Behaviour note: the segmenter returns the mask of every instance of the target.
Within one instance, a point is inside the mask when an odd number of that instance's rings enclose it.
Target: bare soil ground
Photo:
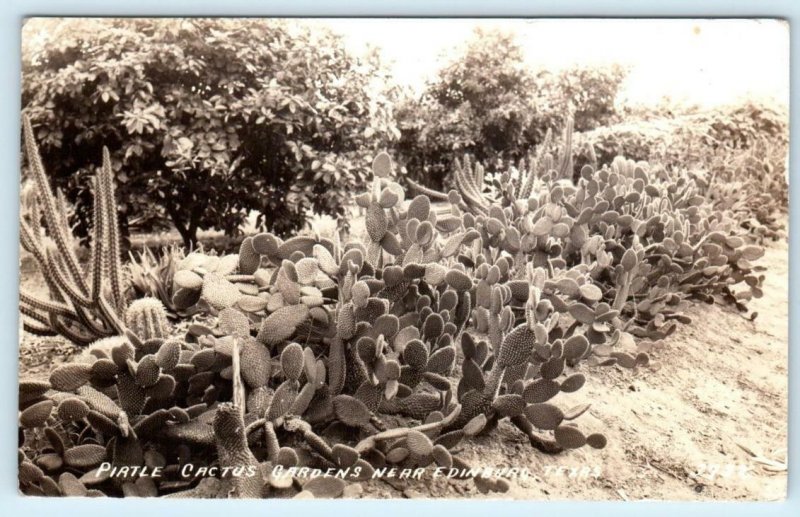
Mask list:
[[[460,456],[473,467],[515,467],[528,469],[530,476],[512,479],[512,488],[502,498],[573,500],[781,500],[786,494],[788,351],[788,243],[771,243],[760,263],[767,267],[763,298],[752,301],[751,308],[760,314],[753,323],[727,307],[696,305],[687,310],[694,323],[682,327],[653,352],[650,366],[630,371],[616,367],[582,367],[588,378],[584,388],[573,394],[559,394],[566,406],[590,401],[593,407],[578,420],[583,430],[603,432],[608,438],[608,447],[599,451],[587,447],[553,456],[537,453],[515,427],[501,421],[497,431],[466,443]],[[427,497],[433,498],[486,497],[479,493],[472,482],[433,478],[431,469],[420,480],[382,479],[363,484],[362,498]],[[41,338],[22,333],[19,355],[20,375],[43,377],[54,365],[69,359],[75,349],[59,338]],[[22,263],[22,286],[35,289],[43,288],[30,264]]]

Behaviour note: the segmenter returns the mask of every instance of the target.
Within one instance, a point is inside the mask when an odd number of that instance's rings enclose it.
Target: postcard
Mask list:
[[[75,497],[442,499],[769,501],[785,499],[787,487],[789,23],[775,19],[75,18],[27,18],[22,29],[20,223],[18,491],[26,496]]]

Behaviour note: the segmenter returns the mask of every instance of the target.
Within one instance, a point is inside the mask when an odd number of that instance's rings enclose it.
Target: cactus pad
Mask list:
[[[497,361],[501,367],[515,366],[522,363],[527,360],[533,350],[535,339],[534,334],[527,325],[520,325],[513,329],[505,338],[502,344]]]
[[[576,428],[570,425],[559,425],[554,431],[554,436],[557,443],[563,448],[568,449],[579,448],[586,444],[587,440],[585,436]]]
[[[49,381],[51,386],[56,390],[70,392],[77,389],[90,381],[91,377],[91,366],[87,364],[78,363],[62,365],[58,367],[51,373]]]
[[[276,345],[291,337],[294,333],[297,326],[307,319],[309,312],[309,308],[303,304],[282,307],[266,317],[263,321],[257,337],[260,342],[269,345]]]
[[[536,403],[528,405],[525,409],[524,412],[530,422],[536,427],[543,430],[553,430],[560,425],[564,418],[564,414],[557,406],[547,403]]]

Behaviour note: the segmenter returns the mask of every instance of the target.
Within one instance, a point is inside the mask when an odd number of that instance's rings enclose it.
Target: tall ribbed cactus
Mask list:
[[[21,289],[20,294],[20,310],[25,330],[34,333],[46,335],[60,334],[77,344],[84,345],[103,337],[123,333],[124,327],[121,318],[126,306],[122,271],[113,174],[108,151],[104,148],[102,169],[95,179],[94,222],[90,271],[84,271],[76,256],[66,216],[66,204],[61,194],[51,188],[44,169],[29,119],[24,116],[23,125],[26,154],[37,192],[31,210],[20,218],[20,242],[36,261],[49,289],[49,299],[43,299]]]

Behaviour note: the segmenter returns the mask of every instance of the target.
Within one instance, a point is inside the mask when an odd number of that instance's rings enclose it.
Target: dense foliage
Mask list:
[[[602,164],[610,163],[618,154],[637,160],[655,160],[667,167],[692,167],[714,158],[715,153],[725,152],[741,154],[768,141],[774,145],[788,147],[788,111],[769,103],[746,100],[735,104],[705,109],[696,108],[684,111],[672,110],[665,113],[658,109],[653,110],[643,109],[632,112],[624,122],[598,127],[581,135],[577,135],[577,139],[593,144],[598,161]]]
[[[614,121],[616,116],[615,98],[626,73],[622,67],[576,67],[557,72],[533,69],[526,63],[522,48],[511,33],[477,30],[463,53],[441,69],[418,98],[408,95],[398,107],[396,115],[402,135],[395,148],[399,159],[413,179],[427,186],[441,189],[450,180],[454,157],[467,152],[484,163],[492,170],[503,170],[507,165],[527,155],[534,147],[542,142],[548,129],[560,130],[570,112],[579,131],[591,129]]]
[[[646,120],[630,119],[624,123],[599,128],[576,135],[576,143],[581,151],[576,158],[576,168],[593,160],[600,164],[609,164],[618,156],[625,156],[637,160],[651,160],[670,170],[681,171],[696,177],[702,193],[718,206],[732,212],[744,227],[750,228],[756,236],[774,238],[782,228],[781,216],[788,208],[788,183],[787,166],[789,141],[788,112],[767,102],[746,102],[709,109],[674,113],[658,118],[650,117]],[[593,156],[589,158],[587,150],[590,145]],[[638,116],[647,116],[646,111]]]
[[[306,27],[290,21],[202,19],[100,19],[65,21],[49,26],[46,45],[24,49],[22,107],[32,120],[48,172],[76,208],[77,230],[85,236],[91,224],[92,190],[90,181],[103,144],[109,148],[118,188],[123,232],[131,225],[142,232],[175,226],[187,245],[195,242],[197,229],[217,228],[233,235],[250,211],[260,212],[259,224],[280,234],[300,229],[310,212],[342,215],[350,190],[364,183],[371,154],[397,136],[376,58],[357,59],[347,53],[339,37],[323,29]]]

